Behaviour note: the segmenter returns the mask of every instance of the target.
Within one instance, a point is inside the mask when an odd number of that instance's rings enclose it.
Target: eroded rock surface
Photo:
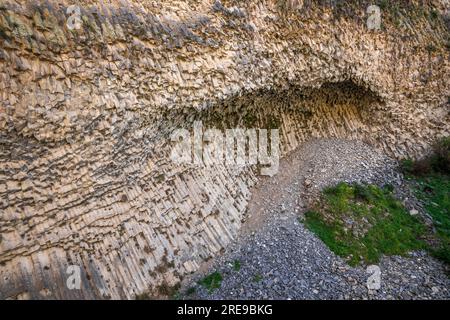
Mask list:
[[[0,298],[130,298],[147,290],[158,296],[158,289],[175,285],[184,275],[196,271],[201,263],[226,247],[238,232],[250,197],[250,188],[259,180],[257,167],[232,168],[224,164],[211,167],[174,164],[169,156],[172,146],[169,135],[177,128],[191,129],[195,121],[202,121],[204,127],[227,128],[238,127],[280,129],[281,153],[286,154],[311,137],[331,137],[363,140],[397,158],[424,155],[434,139],[449,133],[448,99],[449,95],[448,18],[444,1],[430,1],[422,8],[416,1],[398,15],[384,8],[382,30],[372,32],[366,28],[366,1],[355,1],[343,6],[331,1],[280,1],[270,0],[228,1],[112,1],[101,4],[94,1],[79,1],[82,28],[72,30],[67,26],[69,1],[5,1],[0,4]],[[82,270],[82,290],[69,290],[66,286],[68,265],[79,265]]]

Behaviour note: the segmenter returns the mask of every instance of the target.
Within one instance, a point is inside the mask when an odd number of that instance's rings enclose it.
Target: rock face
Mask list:
[[[421,156],[426,153],[432,140],[449,133],[449,31],[446,1],[411,2],[402,7],[381,7],[382,30],[368,30],[366,9],[370,3],[363,1],[347,1],[345,6],[333,1],[250,0],[246,1],[179,0],[167,1],[78,1],[79,16],[69,1],[23,1],[3,0],[0,9],[0,298],[132,298],[143,291],[159,296],[186,275],[197,270],[200,263],[221,251],[236,235],[243,220],[251,188],[258,180],[257,166],[231,167],[221,163],[211,166],[176,164],[169,158],[172,149],[171,134],[177,128],[192,129],[194,121],[202,121],[203,128],[280,128],[281,155],[288,153],[310,137],[333,137],[364,140],[396,158]],[[66,284],[70,264],[81,267],[81,288],[72,290]]]

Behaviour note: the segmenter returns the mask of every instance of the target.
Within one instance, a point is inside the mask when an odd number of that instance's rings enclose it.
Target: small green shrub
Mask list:
[[[417,197],[425,204],[425,209],[432,218],[437,232],[434,236],[436,236],[440,243],[437,247],[431,249],[432,254],[447,263],[450,263],[450,178],[450,137],[444,137],[436,142],[433,147],[432,153],[427,157],[418,161],[414,161],[410,159],[403,160],[401,163],[402,170],[413,183],[413,188]]]
[[[425,177],[417,177],[414,179],[416,183],[414,189],[417,197],[423,201],[426,210],[432,218],[435,226],[437,236],[440,241],[440,245],[431,252],[437,257],[449,264],[450,264],[450,180],[448,175],[438,174],[434,175]]]
[[[200,285],[207,289],[209,293],[211,293],[215,290],[219,288],[220,288],[222,280],[223,280],[222,275],[218,272],[217,271],[205,277],[201,280],[199,282]]]

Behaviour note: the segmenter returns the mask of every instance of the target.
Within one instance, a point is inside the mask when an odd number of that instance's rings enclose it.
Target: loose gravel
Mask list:
[[[190,299],[450,299],[450,280],[445,266],[424,251],[412,252],[406,257],[384,256],[378,265],[381,272],[381,287],[377,290],[368,290],[367,282],[372,273],[367,273],[367,266],[350,267],[346,262],[329,250],[327,246],[301,223],[303,215],[310,203],[314,201],[323,188],[341,181],[392,185],[408,209],[415,210],[429,220],[419,203],[412,195],[398,170],[398,163],[362,142],[327,139],[321,139],[308,142],[281,161],[279,173],[274,177],[262,179],[254,190],[247,216],[239,237],[224,253],[209,264],[207,269],[195,274],[184,282],[181,292],[183,298]],[[204,276],[213,271],[221,272],[223,279],[221,287],[211,293],[196,282]],[[240,270],[235,269],[234,261],[240,261]],[[195,293],[186,294],[190,287],[195,287]]]

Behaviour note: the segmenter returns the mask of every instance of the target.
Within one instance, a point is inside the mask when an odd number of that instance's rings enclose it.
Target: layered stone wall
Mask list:
[[[19,5],[16,1],[6,0],[0,7],[0,298],[131,298],[145,291],[160,297],[188,274],[197,270],[201,263],[221,251],[238,233],[253,186],[258,180],[259,166],[233,167],[222,164],[207,166],[174,163],[169,156],[173,146],[169,135],[179,127],[191,130],[195,121],[202,121],[204,128],[280,128],[281,154],[286,154],[311,137],[336,137],[365,140],[396,158],[422,156],[434,140],[449,133],[449,50],[445,1],[414,2],[394,13],[390,6],[382,9],[382,30],[370,31],[366,26],[368,1],[350,1],[344,6],[332,1],[139,1],[27,1]],[[82,273],[81,290],[69,290],[66,284],[70,264],[80,266]],[[81,28],[70,28],[67,9],[72,4],[80,6]]]

